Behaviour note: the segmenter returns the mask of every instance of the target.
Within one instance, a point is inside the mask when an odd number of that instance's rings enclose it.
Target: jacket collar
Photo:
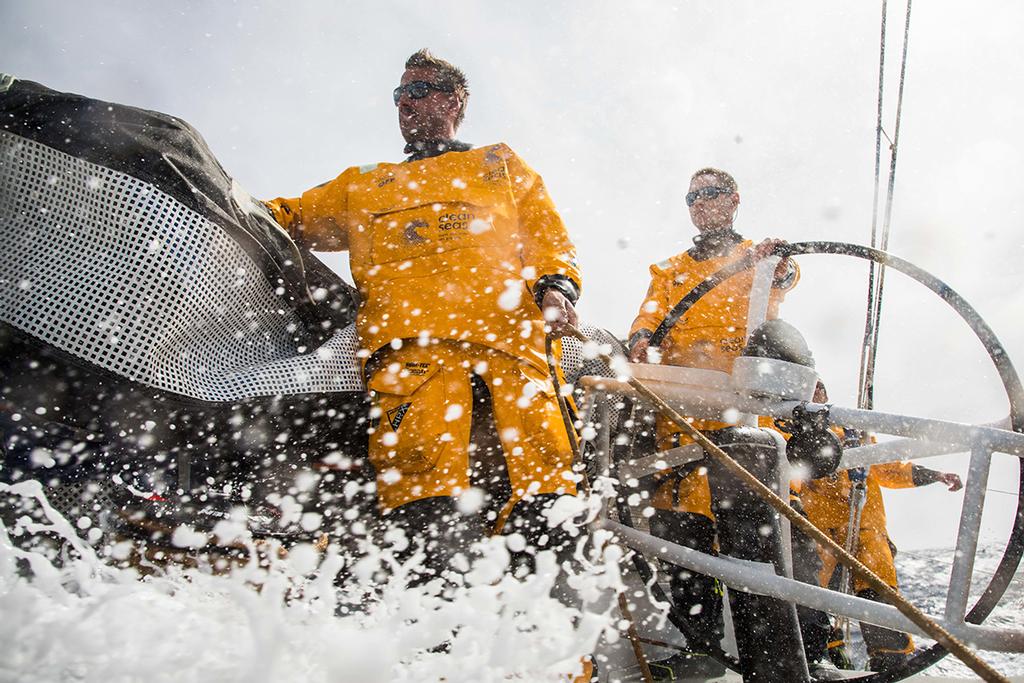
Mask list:
[[[472,149],[472,145],[453,139],[451,140],[425,141],[420,141],[409,143],[405,146],[404,152],[409,155],[406,162],[416,161],[441,155],[449,151],[462,152]]]
[[[693,238],[694,246],[688,250],[689,255],[695,260],[701,261],[726,255],[738,244],[745,239],[733,229],[729,228],[712,232],[699,233]]]

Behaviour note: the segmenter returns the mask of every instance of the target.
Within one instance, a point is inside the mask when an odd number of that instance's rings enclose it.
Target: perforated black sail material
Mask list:
[[[158,190],[179,203],[186,209],[215,223],[243,248],[258,266],[283,287],[282,298],[293,306],[311,329],[316,327],[317,307],[307,287],[301,253],[262,207],[236,186],[220,165],[199,133],[189,124],[166,114],[55,91],[30,81],[16,80],[0,96],[0,129],[101,167],[130,176]]]
[[[51,91],[35,84],[18,81],[0,97],[0,226],[5,248],[0,251],[0,320],[74,357],[132,381],[185,397],[214,402],[283,394],[362,391],[363,386],[355,359],[354,296],[340,281],[311,284],[301,254],[263,208],[231,182],[192,127],[168,116]]]

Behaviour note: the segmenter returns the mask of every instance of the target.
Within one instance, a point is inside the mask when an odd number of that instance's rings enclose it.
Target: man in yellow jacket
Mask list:
[[[349,250],[353,277],[361,298],[356,325],[364,360],[364,373],[374,401],[369,457],[376,470],[379,505],[386,518],[428,544],[425,578],[450,570],[452,557],[508,519],[506,527],[521,531],[540,549],[566,543],[561,530],[549,530],[542,512],[559,495],[576,494],[569,441],[546,364],[545,335],[577,322],[574,307],[582,286],[573,246],[541,178],[503,143],[476,148],[454,139],[470,96],[466,77],[457,67],[422,50],[410,57],[394,97],[408,158],[403,162],[355,166],[297,198],[279,198],[268,203],[276,218],[293,238],[316,250]],[[483,424],[501,445],[489,450],[470,441]]]
[[[686,200],[692,222],[698,231],[692,248],[650,267],[651,284],[629,333],[630,361],[648,362],[650,338],[674,305],[707,277],[753,252],[765,256],[778,241],[767,240],[756,246],[733,229],[740,198],[737,183],[729,173],[715,168],[702,168],[692,175]],[[658,348],[661,363],[730,372],[746,341],[748,313],[755,274],[750,270],[732,277],[710,291],[685,313]],[[668,475],[653,497],[654,514],[649,523],[652,533],[676,543],[708,553],[713,552],[715,532],[708,478],[698,465]],[[696,651],[710,651],[721,636],[721,592],[713,578],[676,568],[669,579],[673,600],[682,615],[686,615],[696,638],[688,645]],[[767,318],[776,318],[781,300],[799,279],[798,267],[788,258],[777,267],[768,297]],[[674,424],[659,416],[656,425],[658,449],[666,449],[690,443]],[[712,431],[731,426],[721,422],[694,420],[695,428]]]
[[[753,252],[764,256],[779,241],[767,240],[756,246],[734,230],[733,222],[740,200],[737,184],[731,175],[719,169],[707,168],[697,171],[692,178],[686,200],[692,220],[699,232],[694,238],[694,247],[650,267],[651,279],[647,294],[631,327],[629,339],[630,361],[647,363],[650,338],[675,304],[707,277]],[[661,363],[730,372],[733,360],[740,355],[746,341],[747,321],[754,276],[753,270],[748,270],[729,279],[713,289],[692,306],[672,329],[658,350]],[[799,279],[799,270],[792,260],[784,259],[777,268],[768,301],[767,319],[777,318],[780,302]],[[658,422],[658,447],[669,448],[680,445],[681,432],[666,419]],[[697,421],[694,425],[702,429],[714,429],[726,425],[709,421]]]
[[[885,511],[881,488],[909,488],[941,483],[954,492],[963,487],[959,475],[934,470],[908,462],[894,462],[870,466],[865,470],[844,470],[827,477],[803,482],[799,488],[800,501],[808,519],[840,545],[846,546],[850,516],[851,494],[855,480],[862,477],[865,490],[855,548],[856,557],[892,588],[897,589],[897,577],[892,546],[887,531]],[[869,658],[868,669],[880,671],[901,665],[915,649],[911,635],[861,622],[861,629]],[[822,585],[838,587],[837,559],[830,552],[820,549],[822,565],[819,579]],[[877,601],[882,598],[859,579],[855,579],[853,589],[856,595]],[[813,400],[825,404],[829,400],[823,384],[819,383]],[[841,640],[829,645],[841,645]]]

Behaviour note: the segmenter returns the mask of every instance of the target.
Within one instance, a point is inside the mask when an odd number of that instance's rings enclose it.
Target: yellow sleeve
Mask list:
[[[649,337],[665,318],[668,312],[668,285],[669,279],[666,273],[656,265],[650,266],[651,281],[647,293],[641,305],[637,316],[631,326],[629,336],[631,347],[636,335],[645,333]]]
[[[522,239],[522,260],[524,269],[533,269],[526,278],[528,287],[533,291],[535,283],[544,276],[565,276],[574,283],[578,291],[582,292],[582,278],[577,262],[576,250],[571,240],[540,175],[527,166],[516,154],[506,147],[501,146],[518,215],[519,228]]]
[[[912,462],[906,461],[872,465],[870,471],[880,486],[893,489],[904,488],[912,488],[916,486],[913,480],[912,471]]]
[[[322,184],[307,191],[299,198],[278,198],[265,202],[277,221],[296,242],[313,250],[326,251],[341,251],[349,248],[347,212],[349,185],[354,174],[359,172],[357,168],[350,168],[333,180]]]

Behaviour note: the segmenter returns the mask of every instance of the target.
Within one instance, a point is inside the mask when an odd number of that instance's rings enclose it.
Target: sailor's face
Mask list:
[[[414,93],[407,89],[403,89],[396,103],[400,129],[406,142],[430,141],[446,139],[454,134],[459,108],[459,97],[454,93],[428,88],[422,97],[414,97]],[[402,87],[417,82],[438,85],[440,80],[436,71],[428,67],[411,67],[405,71],[401,79]]]
[[[689,209],[692,222],[700,232],[714,231],[730,227],[739,202],[739,195],[734,192],[728,192],[712,197],[698,195]],[[716,176],[712,174],[702,174],[692,180],[689,189],[691,193],[698,192],[707,188],[724,188],[724,183]]]

